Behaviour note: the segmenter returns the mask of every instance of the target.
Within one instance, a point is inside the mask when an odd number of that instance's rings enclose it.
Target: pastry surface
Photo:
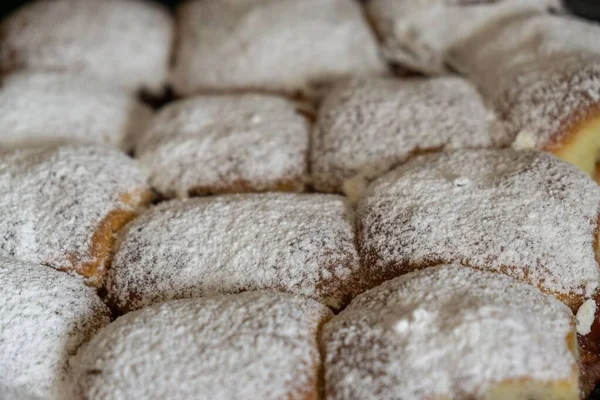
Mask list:
[[[122,311],[134,310],[162,301],[252,290],[273,290],[305,295],[334,308],[339,308],[362,290],[368,277],[362,273],[354,243],[354,227],[350,208],[341,196],[318,194],[269,194],[230,195],[188,200],[175,200],[161,204],[145,213],[126,227],[118,244],[107,283],[110,300]]]
[[[187,399],[286,399],[313,400],[318,398],[319,353],[317,343],[317,332],[321,324],[331,317],[331,313],[326,307],[306,298],[275,293],[253,292],[236,295],[167,302],[133,312],[121,317],[104,329],[86,346],[81,349],[74,362],[80,397],[85,398],[104,398]]]
[[[109,323],[110,312],[92,288],[86,287],[81,279],[40,265],[31,264],[0,256],[0,392],[3,400],[39,399],[58,400],[70,398],[72,385],[68,361],[70,356],[75,353],[80,345],[91,338],[97,330]]]
[[[453,67],[449,61],[448,54],[455,45],[463,40],[478,36],[481,30],[508,18],[517,18],[523,15],[540,14],[553,10],[562,10],[561,1],[557,0],[379,0],[368,0],[366,4],[367,11],[380,38],[385,56],[390,61],[406,68],[428,74],[443,74],[452,72]]]
[[[145,178],[128,157],[116,150],[103,146],[71,145],[47,148],[30,148],[0,152],[0,255],[9,256],[61,270],[77,272],[87,278],[90,284],[101,284],[110,257],[116,231],[137,214],[138,207],[150,201],[151,194]]]
[[[352,182],[362,180],[368,182],[407,160],[416,153],[464,148],[474,148],[506,146],[511,143],[501,127],[496,122],[495,115],[485,107],[476,90],[466,81],[457,77],[386,79],[382,78],[357,80],[339,84],[325,97],[320,107],[312,137],[311,168],[313,184],[317,190],[331,192],[344,192],[353,198]]]
[[[161,111],[149,125],[149,129],[135,147],[141,165],[148,173],[151,185],[168,197],[242,192],[281,191],[302,191],[306,183],[309,134],[309,121],[297,110],[302,106],[280,97],[255,94],[239,95],[221,95],[199,96],[172,103]]]
[[[172,19],[167,10],[153,2],[138,0],[105,0],[99,1],[55,0],[51,1],[37,1],[26,4],[4,19],[0,27],[0,71],[7,72],[23,69],[37,69],[66,70],[72,72],[86,72],[108,82],[132,91],[143,89],[155,93],[161,92],[166,82],[174,28]]]
[[[569,309],[551,296],[542,294],[538,289],[499,274],[475,270],[461,265],[439,265],[396,278],[360,295],[343,311],[324,326],[321,342],[325,352],[325,394],[328,399],[363,399],[367,398],[390,399],[511,399],[520,400],[579,399],[577,355],[573,316]]]
[[[465,150],[420,156],[375,181],[358,207],[358,245],[366,268],[383,280],[417,269],[441,263],[462,263],[479,269],[501,272],[539,287],[545,292],[554,294],[575,310],[596,292],[600,276],[596,255],[598,220],[600,208],[600,189],[591,179],[571,165],[548,154],[529,150]]]
[[[80,74],[70,74],[51,72],[14,73],[2,80],[0,88],[0,144],[3,148],[49,146],[54,144],[81,143],[94,143],[107,144],[127,151],[132,140],[142,133],[148,120],[152,114],[151,110],[122,89]]]
[[[586,400],[600,378],[600,25],[568,14],[569,0],[125,0],[29,0],[0,21],[0,400],[274,399],[281,400]]]
[[[515,19],[505,20],[484,30],[477,36],[456,45],[451,57],[455,66],[477,85],[486,100],[497,112],[517,148],[532,148],[550,152],[571,163],[597,179],[596,162],[600,153],[600,101],[597,94],[600,90],[600,43],[597,39],[600,34],[600,27],[596,24],[562,16],[534,15]]]
[[[175,53],[175,64],[172,71],[171,82],[176,92],[185,96],[200,91],[263,90],[308,95],[320,90],[320,86],[338,78],[354,74],[360,75],[386,72],[386,66],[379,58],[376,40],[357,2],[344,0],[270,0],[258,2],[247,0],[198,0],[185,2],[177,9],[179,38]]]

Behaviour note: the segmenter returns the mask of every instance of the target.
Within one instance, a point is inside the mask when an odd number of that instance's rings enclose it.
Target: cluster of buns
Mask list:
[[[0,399],[333,399],[579,400],[600,380],[599,256],[600,190],[596,163],[600,150],[600,43],[594,38],[600,27],[568,16],[557,0],[365,0],[188,0],[174,12],[145,0],[52,0],[27,3],[0,23]]]

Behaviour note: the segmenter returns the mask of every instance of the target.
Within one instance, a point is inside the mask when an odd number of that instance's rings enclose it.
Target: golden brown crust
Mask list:
[[[550,141],[539,150],[547,151],[562,159],[572,163],[589,174],[598,182],[600,182],[600,169],[598,163],[598,157],[600,154],[600,103],[598,103],[580,113],[585,117],[571,118],[563,124],[561,128],[556,134],[552,136]]]
[[[543,146],[540,150],[556,153],[560,153],[563,148],[571,146],[579,138],[578,135],[590,122],[600,117],[600,102],[599,102],[585,108],[579,109],[575,115],[570,115],[561,121],[560,127]]]
[[[103,284],[105,274],[110,265],[112,255],[116,240],[115,234],[125,226],[129,222],[137,216],[137,211],[119,209],[111,211],[100,224],[93,236],[90,252],[88,259],[93,260],[88,262],[80,263],[77,256],[70,254],[71,266],[60,268],[60,270],[67,271],[73,271],[85,277],[89,285],[98,287]],[[144,191],[140,193],[127,193],[122,196],[122,202],[135,208],[151,203],[154,194],[150,191]]]
[[[258,186],[254,183],[243,179],[238,179],[225,185],[219,186],[196,186],[188,190],[188,195],[193,196],[218,195],[240,193],[246,193],[269,192],[275,191],[282,192],[302,192],[305,187],[303,176],[296,176],[296,177],[289,179],[276,180],[266,187]]]

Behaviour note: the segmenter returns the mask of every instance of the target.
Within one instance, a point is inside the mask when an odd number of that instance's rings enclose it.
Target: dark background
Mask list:
[[[572,11],[577,14],[584,17],[600,21],[600,0],[563,0]],[[29,0],[0,0],[0,18],[16,8],[20,5],[25,3]],[[181,2],[181,0],[153,0],[167,5],[172,8],[177,4]],[[96,0],[101,1],[103,0]]]

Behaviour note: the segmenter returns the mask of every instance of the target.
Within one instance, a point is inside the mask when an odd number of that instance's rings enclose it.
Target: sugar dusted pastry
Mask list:
[[[317,190],[329,192],[344,192],[352,198],[358,198],[366,183],[408,159],[416,153],[461,148],[473,148],[509,145],[510,141],[496,121],[494,114],[486,108],[475,89],[466,81],[456,77],[441,77],[432,79],[416,78],[405,79],[377,78],[349,81],[338,85],[326,96],[321,104],[312,138],[311,169],[313,184]]]
[[[4,72],[22,69],[45,69],[84,72],[98,77],[105,81],[134,91],[142,89],[155,93],[161,92],[166,82],[168,65],[173,37],[173,21],[167,10],[153,2],[141,0],[105,0],[99,1],[55,0],[51,1],[37,1],[26,4],[4,19],[0,27],[0,71]]]
[[[598,226],[600,211],[600,189],[591,179],[571,165],[545,153],[528,150],[504,150],[467,150],[419,156],[375,181],[369,188],[358,207],[358,244],[365,267],[381,281],[414,270],[441,263],[461,263],[485,270],[500,272],[539,287],[543,292],[554,294],[576,312],[582,303],[596,293],[600,279],[600,271],[596,258]]]
[[[550,152],[560,158],[573,164],[596,179],[600,179],[597,163],[600,150],[600,99],[596,93],[600,93],[600,52],[599,56],[563,58],[550,67],[539,68],[535,66],[519,69],[519,76],[496,101],[495,106],[504,116],[508,132],[515,138],[514,147],[519,148],[533,148]]]
[[[597,39],[600,35],[600,28],[597,24],[564,17],[550,16],[532,16],[506,22],[481,32],[479,36],[459,44],[452,52],[452,58],[455,65],[477,85],[488,102],[502,118],[516,148],[533,148],[550,152],[571,163],[598,179],[596,163],[600,149],[600,100],[598,96],[600,89],[600,43]]]
[[[349,75],[361,75],[386,72],[385,64],[379,59],[377,43],[357,2],[344,0],[270,0],[258,2],[251,0],[196,0],[183,3],[177,10],[179,40],[175,52],[175,63],[170,77],[176,93],[187,95],[201,91],[263,90],[310,95],[332,80]]]
[[[109,272],[107,287],[110,301],[122,311],[133,310],[167,300],[255,290],[273,290],[305,295],[334,308],[340,307],[365,288],[367,277],[361,273],[354,243],[354,226],[349,207],[341,196],[318,194],[269,194],[232,195],[165,202],[145,213],[126,227],[117,246],[116,254]]]
[[[101,284],[114,242],[114,233],[136,215],[139,206],[149,201],[151,197],[145,178],[136,168],[132,160],[116,150],[101,146],[72,145],[59,147],[25,149],[9,151],[0,151],[0,255],[9,256],[62,270],[81,274],[92,284]]]
[[[563,9],[561,0],[368,0],[366,4],[367,11],[381,40],[385,56],[390,61],[403,67],[428,74],[448,73],[452,71],[452,66],[448,64],[447,53],[456,43],[479,34],[481,30],[492,24],[499,23],[509,18],[518,18],[524,15],[537,14]]]
[[[324,349],[325,393],[327,399],[408,399],[505,400],[579,400],[577,349],[572,312],[566,306],[535,288],[500,274],[479,271],[459,265],[439,265],[399,277],[360,295],[343,311],[324,326],[321,341]]]
[[[163,109],[150,124],[149,129],[138,143],[136,154],[141,164],[148,172],[152,186],[168,197],[239,192],[274,191],[302,191],[306,182],[309,126],[307,119],[298,111],[300,105],[280,97],[255,94],[238,95],[214,95],[200,96],[172,103]]]
[[[85,286],[81,279],[40,265],[31,264],[0,256],[0,397],[5,400],[41,399],[60,400],[71,398],[72,384],[68,359],[77,351],[78,347],[93,336],[97,330],[109,323],[110,311],[91,288]]]
[[[465,38],[453,46],[448,53],[448,61],[453,68],[466,75],[480,87],[486,97],[499,93],[499,89],[510,83],[508,75],[513,75],[512,70],[522,65],[538,63],[538,69],[547,69],[562,58],[574,55],[590,55],[600,53],[600,44],[596,39],[600,33],[600,27],[596,23],[565,15],[531,14],[499,20],[479,30],[477,35]]]
[[[25,72],[11,75],[2,81],[0,88],[0,147],[5,148],[33,146],[45,146],[62,143],[102,143],[128,150],[131,140],[142,133],[152,111],[124,90],[82,75],[51,72]]]
[[[316,399],[318,395],[318,373],[320,369],[320,358],[317,343],[317,333],[320,327],[332,314],[327,308],[312,300],[278,293],[254,292],[235,295],[167,302],[126,314],[104,329],[80,351],[73,362],[78,384],[78,393],[81,398],[207,399]]]

